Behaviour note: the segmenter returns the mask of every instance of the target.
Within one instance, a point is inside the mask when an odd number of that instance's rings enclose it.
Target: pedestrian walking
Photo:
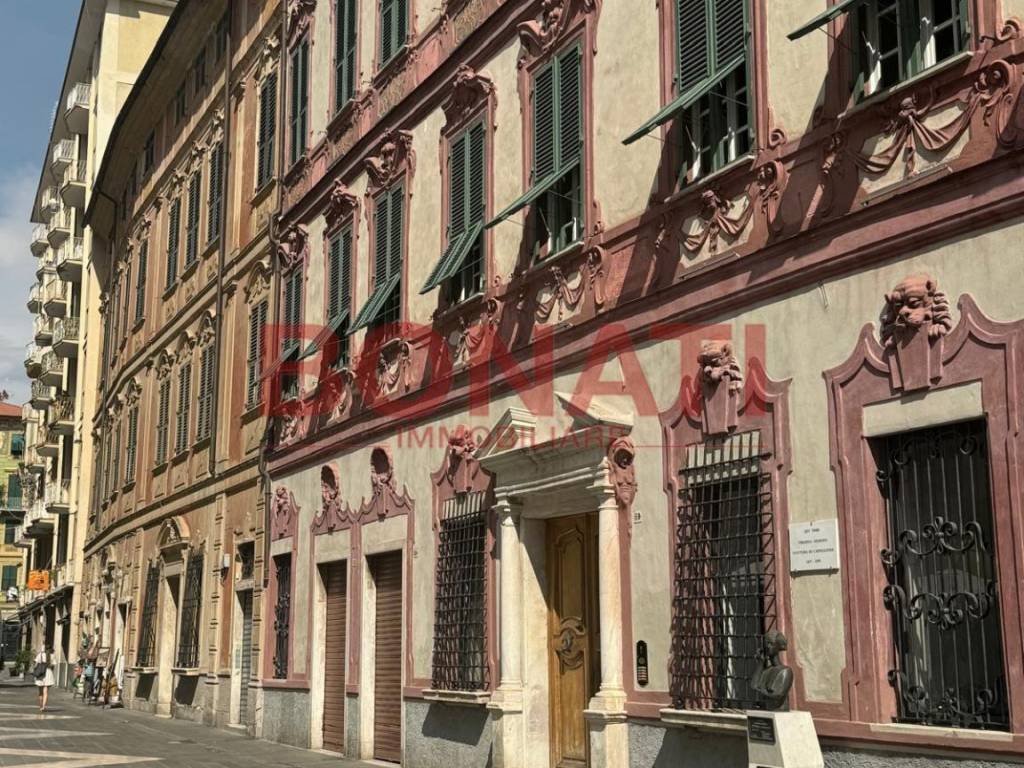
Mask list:
[[[47,705],[49,688],[55,683],[52,659],[53,650],[49,646],[40,649],[35,658],[35,665],[33,669],[33,675],[39,698],[39,711],[44,712]]]

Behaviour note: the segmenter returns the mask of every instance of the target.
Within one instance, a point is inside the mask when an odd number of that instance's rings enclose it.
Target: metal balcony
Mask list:
[[[77,163],[69,164],[65,170],[60,188],[60,194],[65,206],[83,209],[85,201],[85,176],[86,166],[85,161],[80,159]]]
[[[31,378],[40,375],[42,367],[42,354],[38,346],[33,341],[26,346],[25,364],[26,372]]]
[[[40,380],[47,384],[58,386],[62,384],[64,369],[64,360],[58,357],[55,352],[51,350],[42,355],[41,371],[39,376]]]
[[[27,511],[23,524],[26,536],[32,538],[52,533],[54,529],[54,516],[46,511],[45,502],[41,499],[36,499]]]
[[[63,317],[67,311],[67,284],[56,276],[52,276],[44,285],[43,290],[43,312],[51,317]]]
[[[51,217],[48,223],[47,239],[51,247],[56,249],[70,237],[73,224],[72,211],[70,208],[63,207]]]
[[[33,227],[30,249],[33,254],[38,257],[44,253],[48,247],[47,228],[45,224],[38,224]]]
[[[20,488],[11,493],[8,488],[0,496],[0,516],[6,519],[7,525],[11,525],[11,520],[23,517],[26,511],[26,497],[21,493]]]
[[[49,428],[54,432],[60,435],[69,435],[73,433],[75,420],[75,398],[70,395],[59,395],[54,400],[49,409]]]
[[[34,339],[35,343],[41,347],[50,346],[53,340],[54,326],[52,319],[38,314],[33,321]]]
[[[60,210],[60,198],[58,190],[56,186],[49,186],[42,190],[40,201],[40,211],[44,217],[48,218]]]
[[[66,358],[77,357],[78,352],[80,321],[78,317],[65,317],[54,323],[51,341],[54,351],[59,357]]]
[[[65,167],[74,162],[75,150],[75,142],[71,139],[63,139],[53,146],[51,158],[51,167],[56,178],[61,178]]]
[[[68,94],[66,103],[65,120],[67,126],[70,131],[77,134],[84,134],[88,132],[91,88],[89,83],[80,82],[73,85]]]
[[[16,529],[14,545],[20,548],[31,548],[32,544],[32,539],[28,537],[25,521],[23,521],[17,525]],[[22,590],[22,594],[24,594],[24,590]]]
[[[83,238],[75,237],[66,241],[57,252],[55,260],[55,266],[58,276],[66,281],[77,282],[81,279],[84,249]]]
[[[36,275],[37,279],[41,284],[45,283],[46,276],[50,274],[54,274],[56,270],[56,252],[53,248],[48,248],[37,261],[36,270]]]
[[[32,382],[31,389],[31,394],[29,403],[33,409],[44,409],[50,406],[55,396],[55,392],[54,388],[38,380]]]
[[[70,511],[70,479],[62,479],[58,481],[47,481],[44,491],[44,507],[47,513],[59,515],[66,514]]]
[[[46,470],[46,461],[38,452],[37,448],[33,445],[27,445],[23,462],[26,468],[30,471],[37,474],[44,474]]]
[[[61,434],[51,425],[44,425],[39,431],[36,447],[40,455],[52,458],[56,458],[60,452]]]

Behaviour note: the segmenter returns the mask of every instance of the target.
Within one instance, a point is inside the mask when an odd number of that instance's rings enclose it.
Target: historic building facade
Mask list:
[[[104,334],[95,429],[93,508],[85,549],[85,622],[99,659],[120,680],[125,706],[220,725],[251,724],[257,701],[249,686],[258,661],[264,524],[259,459],[265,420],[238,372],[245,369],[251,342],[259,343],[270,300],[269,230],[278,192],[276,180],[278,87],[281,11],[278,2],[219,2],[179,2],[114,125],[86,220],[102,243],[99,264]]]
[[[766,705],[751,683],[769,631],[784,632],[794,679],[788,705],[812,713],[830,765],[1011,764],[1024,750],[1024,701],[1013,685],[1024,659],[1019,587],[1024,316],[1017,298],[1024,213],[1021,4],[1015,0],[641,2],[632,0],[381,0],[292,0],[280,41],[284,106],[281,209],[265,366],[249,366],[246,380],[270,410],[267,590],[259,639],[263,738],[416,766],[624,766],[745,764],[745,711]]]
[[[37,281],[30,289],[28,307],[35,317],[32,342],[27,347],[25,364],[31,383],[29,439],[21,463],[20,490],[22,520],[18,540],[29,552],[30,570],[48,573],[48,579],[22,592],[24,635],[35,647],[47,643],[54,648],[58,684],[67,685],[80,651],[79,621],[84,539],[90,513],[92,423],[96,405],[96,380],[99,370],[99,286],[93,261],[93,238],[83,216],[93,192],[93,182],[111,127],[127,91],[144,64],[174,5],[173,0],[87,0],[82,3],[40,173],[40,179],[32,211],[33,230],[30,249],[37,262]]]

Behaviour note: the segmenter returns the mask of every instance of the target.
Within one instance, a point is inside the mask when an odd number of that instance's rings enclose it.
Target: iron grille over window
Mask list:
[[[906,433],[881,439],[873,445],[878,466],[878,480],[888,508],[889,546],[880,553],[888,583],[881,596],[892,617],[896,661],[888,676],[897,694],[898,719],[902,722],[928,725],[1007,730],[1009,726],[997,580],[985,425],[981,421]]]
[[[274,611],[275,651],[273,659],[274,675],[275,679],[286,679],[288,674],[291,583],[291,558],[289,554],[275,558],[275,575],[277,587],[277,596]]]
[[[432,686],[437,690],[460,691],[476,691],[488,689],[488,675],[486,625],[486,551],[487,515],[483,492],[463,494],[444,502],[440,524],[436,572],[436,591]]]
[[[189,557],[186,573],[185,587],[180,630],[180,636],[176,661],[176,667],[184,669],[198,668],[200,624],[202,589],[203,554],[195,553]]]
[[[762,471],[762,463],[769,455],[761,452],[759,432],[750,432],[688,446],[684,468],[680,472],[681,484],[675,543],[675,588],[672,627],[672,704],[679,709],[758,709],[764,704],[750,686],[750,679],[758,663],[765,633],[776,626],[774,528],[770,475]]]
[[[160,569],[158,565],[154,564],[148,568],[141,618],[137,665],[141,667],[153,667],[155,658],[156,622],[157,605],[160,576]]]

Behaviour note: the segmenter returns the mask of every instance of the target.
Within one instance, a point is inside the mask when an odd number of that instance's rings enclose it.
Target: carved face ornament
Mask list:
[[[738,388],[742,378],[739,366],[734,356],[731,343],[724,341],[707,341],[702,344],[701,352],[698,358],[701,375],[704,381],[710,383],[717,383],[724,380],[728,382],[731,389]]]
[[[893,346],[899,338],[903,338],[916,332],[920,329],[926,329],[929,337],[934,339],[946,335],[951,328],[952,324],[948,301],[943,292],[939,291],[935,279],[925,274],[907,276],[890,293],[886,294],[886,308],[882,320],[882,336],[886,346]]]

